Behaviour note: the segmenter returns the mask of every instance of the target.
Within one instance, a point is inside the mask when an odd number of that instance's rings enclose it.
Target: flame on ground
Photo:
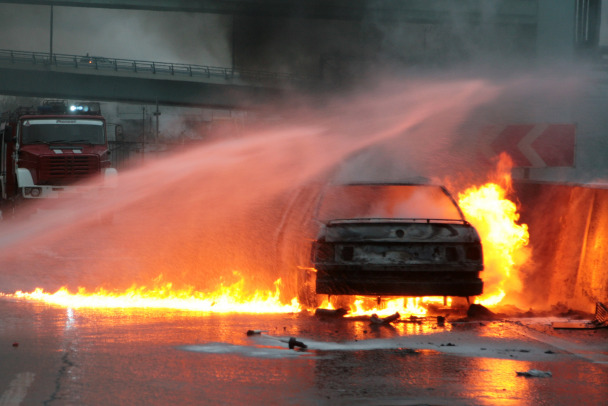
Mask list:
[[[173,289],[172,283],[160,283],[162,276],[155,279],[155,286],[149,288],[145,286],[134,286],[120,293],[99,289],[93,292],[87,292],[84,288],[80,288],[75,294],[70,292],[64,287],[53,293],[49,293],[39,288],[30,293],[26,293],[19,291],[11,295],[1,295],[5,297],[30,300],[72,308],[128,308],[171,309],[219,313],[249,313],[253,314],[272,313],[284,313],[299,312],[301,308],[295,299],[289,304],[284,304],[279,300],[281,279],[274,281],[274,291],[261,291],[247,292],[244,288],[245,282],[242,276],[239,281],[227,286],[221,285],[216,291],[208,293],[197,291],[192,288],[177,290]]]

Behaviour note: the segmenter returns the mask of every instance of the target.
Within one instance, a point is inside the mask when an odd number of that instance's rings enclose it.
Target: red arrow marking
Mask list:
[[[518,148],[518,144],[525,135],[535,127],[531,124],[525,125],[508,125],[497,137],[491,144],[492,149],[498,154],[502,152],[509,154],[512,159],[515,166],[524,167],[532,166],[532,164]]]
[[[574,166],[575,135],[576,129],[575,125],[571,124],[552,124],[547,127],[531,145],[532,147],[544,161],[547,166]]]

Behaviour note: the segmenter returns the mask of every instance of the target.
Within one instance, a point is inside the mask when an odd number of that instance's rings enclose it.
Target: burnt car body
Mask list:
[[[474,227],[466,221],[456,202],[444,187],[430,184],[392,184],[359,183],[355,184],[328,185],[321,194],[314,216],[320,228],[312,247],[312,266],[316,271],[315,293],[333,295],[414,296],[456,296],[467,297],[482,294],[483,284],[478,274],[483,270],[483,256],[480,238]]]

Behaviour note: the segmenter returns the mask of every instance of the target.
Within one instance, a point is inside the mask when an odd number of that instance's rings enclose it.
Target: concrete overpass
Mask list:
[[[254,108],[261,105],[279,102],[300,92],[299,88],[314,89],[319,82],[286,74],[195,65],[82,56],[76,55],[53,54],[51,58],[49,53],[0,50],[0,94],[22,96],[130,102],[153,104],[212,107],[221,108]]]
[[[76,0],[0,0],[0,3],[7,3],[55,6],[105,8],[161,11],[188,12],[250,16],[348,20],[393,21],[429,23],[437,23],[453,20],[455,15],[460,20],[465,20],[471,23],[483,23],[485,13],[490,12],[495,15],[499,24],[536,24],[538,3],[546,0],[501,0],[493,3],[489,11],[486,0],[405,0],[92,0],[88,1]]]

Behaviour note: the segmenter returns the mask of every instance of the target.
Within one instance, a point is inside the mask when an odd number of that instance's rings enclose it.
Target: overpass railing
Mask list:
[[[188,64],[101,57],[100,56],[59,54],[53,53],[51,58],[50,53],[9,50],[0,49],[0,61],[7,61],[11,63],[41,65],[72,68],[76,69],[123,72],[155,74],[199,78],[232,80],[276,82],[282,83],[287,82],[309,82],[312,78],[305,78],[301,76],[287,73],[282,73],[244,69],[235,69],[222,67]]]

